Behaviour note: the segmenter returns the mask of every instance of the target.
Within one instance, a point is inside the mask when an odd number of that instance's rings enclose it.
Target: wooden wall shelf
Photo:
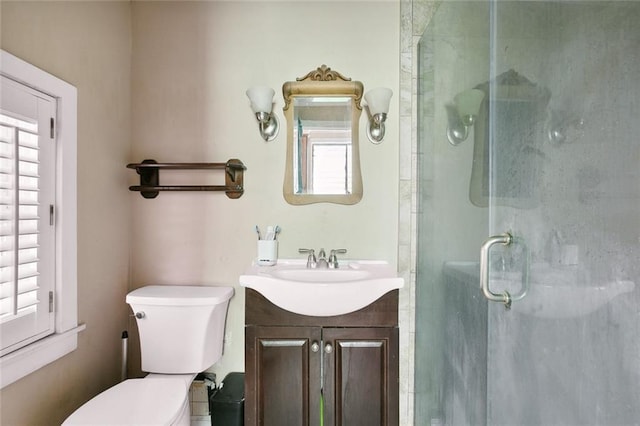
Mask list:
[[[235,159],[231,159],[224,163],[159,163],[152,159],[147,159],[140,163],[131,163],[125,167],[135,169],[140,176],[140,185],[130,186],[129,191],[139,191],[144,198],[156,198],[160,191],[224,191],[229,198],[236,199],[242,196],[244,192],[243,183],[243,174],[246,169],[242,161]],[[160,170],[204,170],[207,169],[225,169],[225,185],[160,185],[159,180]]]

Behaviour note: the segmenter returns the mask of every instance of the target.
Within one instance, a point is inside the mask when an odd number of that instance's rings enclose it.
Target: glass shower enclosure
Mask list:
[[[640,24],[640,1],[441,1],[418,46],[418,106],[419,186],[416,316],[415,425],[640,425]]]

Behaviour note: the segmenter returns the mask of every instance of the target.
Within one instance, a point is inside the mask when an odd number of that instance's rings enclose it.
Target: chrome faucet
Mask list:
[[[308,249],[300,248],[298,253],[306,253],[310,254],[308,255],[306,267],[309,268],[316,268],[317,264],[317,262],[314,249]]]
[[[332,249],[329,256],[328,263],[329,268],[334,269],[338,269],[339,265],[336,254],[339,253],[339,254],[343,254],[347,253],[347,249]]]
[[[322,269],[326,269],[330,266],[329,265],[326,258],[326,254],[324,248],[321,248],[318,255],[318,258],[316,267]]]
[[[310,269],[316,269],[314,268],[325,269],[339,269],[339,263],[337,258],[337,254],[341,254],[348,253],[346,249],[331,249],[328,259],[326,257],[326,253],[324,248],[321,248],[318,254],[318,257],[316,258],[314,249],[299,248],[299,253],[308,253],[308,255],[306,267]]]

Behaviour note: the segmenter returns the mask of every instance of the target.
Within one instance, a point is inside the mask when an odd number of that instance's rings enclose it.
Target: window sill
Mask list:
[[[57,333],[37,341],[27,346],[0,358],[0,389],[18,380],[73,351],[77,348],[77,334],[86,328],[86,324],[82,324],[63,333]]]

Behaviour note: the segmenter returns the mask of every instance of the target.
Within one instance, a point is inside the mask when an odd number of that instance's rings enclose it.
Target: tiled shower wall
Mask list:
[[[400,295],[400,328],[401,332],[400,389],[400,425],[414,425],[414,388],[415,324],[416,246],[418,204],[417,199],[418,187],[417,183],[418,155],[417,140],[418,58],[417,49],[420,38],[440,2],[432,0],[401,0],[401,29],[400,120],[400,171],[399,242],[398,248],[399,270],[407,284]]]

